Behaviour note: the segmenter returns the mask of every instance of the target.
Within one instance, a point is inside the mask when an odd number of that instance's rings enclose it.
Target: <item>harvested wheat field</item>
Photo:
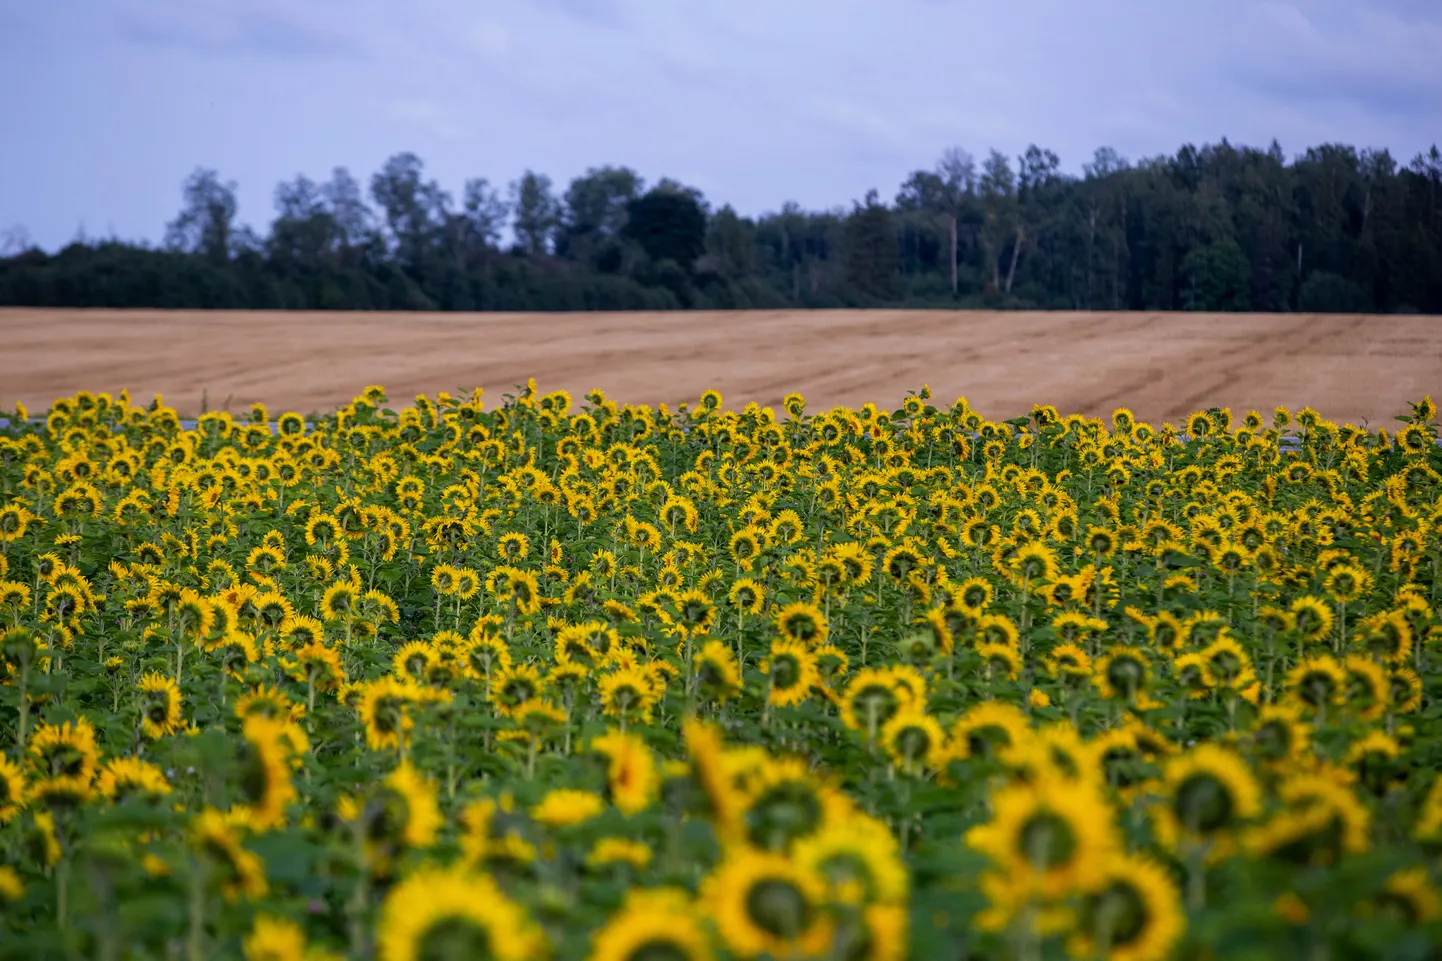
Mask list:
[[[872,401],[890,405],[925,382],[944,401],[965,395],[981,413],[997,419],[1027,412],[1035,402],[1096,416],[1127,405],[1144,421],[1176,420],[1203,406],[1230,406],[1234,411],[1310,405],[1329,419],[1382,426],[1411,401],[1442,388],[1442,319],[1429,317],[859,310],[576,314],[315,313],[0,309],[0,404],[22,401],[34,411],[78,390],[128,390],[139,399],[159,393],[185,416],[207,407],[240,411],[255,401],[306,413],[343,404],[368,384],[383,384],[394,398],[481,386],[493,400],[532,376],[543,390],[565,389],[576,395],[597,387],[619,401],[648,404],[694,402],[702,387],[716,387],[733,407],[751,401],[778,407],[785,392],[799,390],[813,409]]]

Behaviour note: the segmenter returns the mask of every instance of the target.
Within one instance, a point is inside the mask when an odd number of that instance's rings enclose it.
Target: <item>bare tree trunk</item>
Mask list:
[[[950,259],[951,281],[951,291],[954,298],[958,295],[958,223],[956,214],[952,213],[949,218],[950,232]]]
[[[1013,248],[1012,255],[1005,287],[1005,291],[1009,294],[1012,289],[1015,273],[1021,248],[1026,239],[1025,228],[1018,226],[1016,238]]]

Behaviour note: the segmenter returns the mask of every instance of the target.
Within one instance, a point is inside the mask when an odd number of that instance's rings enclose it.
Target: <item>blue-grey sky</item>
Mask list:
[[[1442,136],[1442,4],[1434,0],[849,0],[24,0],[0,1],[0,231],[19,223],[39,245],[52,250],[78,233],[157,241],[179,205],[181,180],[198,165],[240,182],[240,219],[262,231],[271,219],[274,184],[302,172],[319,180],[341,164],[364,182],[393,153],[411,149],[453,194],[467,177],[483,176],[502,187],[528,167],[550,174],[559,187],[589,166],[622,162],[652,181],[671,175],[752,216],[794,200],[811,209],[846,205],[874,186],[890,198],[910,170],[929,167],[947,145],[1017,154],[1032,142],[1055,150],[1073,172],[1102,144],[1134,159],[1220,138],[1264,146],[1275,136],[1289,155],[1324,141],[1388,148],[1404,163]]]

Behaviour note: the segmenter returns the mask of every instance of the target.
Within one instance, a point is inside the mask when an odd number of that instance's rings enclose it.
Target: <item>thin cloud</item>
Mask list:
[[[173,215],[179,181],[197,162],[217,166],[240,183],[243,205],[268,196],[277,179],[302,171],[319,178],[341,163],[365,178],[397,150],[415,148],[434,177],[454,192],[471,175],[505,184],[528,168],[549,174],[560,189],[589,166],[609,162],[680,179],[704,172],[708,197],[748,215],[776,208],[789,197],[815,210],[848,203],[873,186],[889,197],[912,169],[929,169],[948,145],[962,145],[980,159],[993,147],[1014,158],[1033,142],[1057,151],[1067,172],[1078,174],[1099,145],[1144,158],[1221,138],[1263,147],[1275,137],[1294,153],[1324,141],[1388,147],[1400,158],[1426,149],[1442,127],[1442,33],[1439,0],[1169,0],[1020,0],[1006,5],[946,0],[729,0],[725,3],[666,0],[485,0],[53,0],[25,5],[0,1],[0,17],[21,18],[19,31],[0,22],[0,87],[38,91],[0,106],[0,128],[27,149],[0,154],[0,182],[34,185],[7,198],[4,219],[25,223],[48,250],[68,240],[79,217],[154,239],[157,225]],[[122,139],[130,146],[119,158],[95,145]]]
[[[1309,13],[1294,4],[1265,3],[1249,15],[1248,43],[1232,56],[1232,69],[1241,84],[1263,95],[1295,106],[1310,105],[1315,109],[1331,104],[1347,104],[1375,114],[1409,118],[1437,117],[1442,100],[1442,22],[1408,17],[1382,10],[1319,8]]]
[[[531,0],[539,7],[557,12],[565,17],[587,25],[611,28],[619,28],[629,25],[631,21],[630,11],[624,0]]]
[[[332,25],[317,24],[306,19],[297,8],[260,3],[226,2],[208,5],[154,2],[142,4],[125,4],[112,12],[112,23],[117,34],[123,41],[146,47],[207,54],[259,56],[291,60],[350,58],[360,54],[360,47]]]
[[[444,140],[459,140],[465,138],[468,133],[467,128],[453,117],[445,108],[433,101],[425,99],[398,99],[389,103],[388,112],[392,117],[412,124],[424,131]]]

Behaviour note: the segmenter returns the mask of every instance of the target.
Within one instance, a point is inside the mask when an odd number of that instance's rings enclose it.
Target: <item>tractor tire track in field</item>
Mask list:
[[[1334,421],[1383,422],[1442,385],[1442,319],[1404,316],[1220,315],[1185,313],[843,310],[548,314],[493,314],[48,310],[0,309],[0,406],[22,401],[35,412],[78,390],[129,392],[142,403],[158,392],[184,415],[198,414],[202,393],[213,410],[229,399],[233,414],[260,400],[274,412],[324,410],[346,402],[369,384],[384,384],[396,403],[409,403],[416,394],[484,387],[492,404],[533,376],[542,391],[564,388],[577,398],[596,387],[622,403],[695,403],[704,388],[720,389],[733,409],[752,401],[775,407],[787,392],[801,392],[811,411],[872,401],[889,410],[925,382],[942,406],[963,395],[982,414],[998,419],[1027,413],[1037,403],[1104,418],[1117,406],[1128,406],[1144,421],[1176,420],[1204,407],[1227,406],[1238,412],[1310,405]]]

